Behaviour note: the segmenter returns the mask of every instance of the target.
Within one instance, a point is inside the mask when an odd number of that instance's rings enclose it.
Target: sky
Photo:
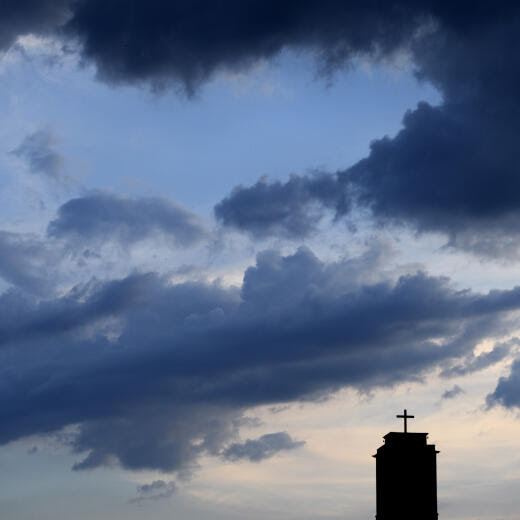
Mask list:
[[[396,415],[409,410],[409,431],[425,432],[438,450],[438,513],[443,520],[520,520],[520,285],[520,162],[518,158],[519,112],[520,10],[514,2],[372,1],[173,0],[31,0],[0,4],[0,431],[0,512],[8,520],[117,519],[246,520],[357,520],[375,515],[375,463],[372,457],[388,432],[403,428]]]

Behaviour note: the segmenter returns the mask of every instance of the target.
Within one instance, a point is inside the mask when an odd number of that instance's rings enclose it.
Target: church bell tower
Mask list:
[[[434,445],[427,444],[427,433],[411,433],[407,431],[407,420],[415,416],[408,415],[406,408],[403,415],[396,416],[404,419],[404,432],[390,432],[384,436],[384,444],[376,450],[376,480],[377,506],[376,520],[438,520],[437,503],[436,456],[437,452]]]

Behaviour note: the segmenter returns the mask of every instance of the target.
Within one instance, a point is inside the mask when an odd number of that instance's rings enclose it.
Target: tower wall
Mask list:
[[[426,444],[427,433],[405,433],[391,432],[384,437],[386,443],[377,450],[376,463],[377,520],[437,520],[438,516],[437,507],[436,456],[435,446]]]

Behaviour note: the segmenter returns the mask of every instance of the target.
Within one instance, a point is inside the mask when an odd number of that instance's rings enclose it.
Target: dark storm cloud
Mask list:
[[[27,161],[31,172],[37,174],[42,174],[58,182],[63,182],[67,179],[64,174],[64,158],[56,149],[57,139],[53,131],[48,129],[41,129],[25,137],[21,144],[14,150],[11,153]]]
[[[217,71],[243,69],[261,59],[272,58],[286,47],[309,48],[323,54],[324,67],[338,60],[344,61],[358,53],[385,55],[395,50],[411,36],[423,14],[422,9],[415,9],[403,1],[396,5],[383,3],[324,1],[244,1],[230,0],[218,3],[203,0],[166,2],[155,0],[148,2],[108,2],[88,0],[77,3],[73,16],[64,28],[64,33],[80,40],[84,58],[95,63],[100,77],[106,81],[116,83],[150,83],[158,85],[181,83],[189,94]]]
[[[323,173],[307,176],[293,176],[285,183],[278,181],[270,181],[264,177],[251,187],[236,186],[230,194],[214,206],[215,218],[224,225],[250,234],[254,237],[261,238],[274,235],[298,239],[304,238],[314,232],[326,209],[331,209],[339,217],[344,216],[351,208],[352,198],[346,189],[339,183],[336,175]],[[316,189],[325,186],[326,190]]]
[[[34,301],[27,295],[23,295],[14,290],[6,292],[0,296],[0,307],[3,311],[0,321],[0,348],[6,345],[34,340],[50,339],[59,335],[85,327],[90,327],[103,320],[120,314],[133,306],[141,305],[144,289],[150,298],[161,283],[156,276],[149,274],[135,274],[122,279],[104,283],[94,281],[89,284],[72,289],[67,296],[50,300]]]
[[[49,237],[64,239],[74,244],[85,245],[107,242],[117,242],[125,247],[155,235],[160,235],[175,245],[188,246],[198,243],[208,236],[200,217],[169,200],[155,197],[131,198],[103,192],[95,192],[87,195],[69,200],[59,208],[57,218],[49,223],[48,232]]]
[[[321,398],[342,387],[368,389],[421,378],[426,371],[465,359],[481,340],[500,337],[517,326],[516,312],[520,307],[520,288],[483,294],[454,290],[448,280],[419,273],[394,280],[372,281],[365,262],[356,258],[326,265],[304,248],[286,258],[272,251],[260,254],[256,265],[247,269],[241,289],[199,282],[174,283],[151,274],[81,287],[58,299],[39,302],[10,293],[0,298],[0,337],[5,338],[0,349],[0,441],[4,443],[29,435],[56,432],[68,425],[77,425],[69,444],[81,457],[74,468],[84,469],[117,463],[132,469],[152,468],[188,474],[196,469],[199,456],[249,453],[273,450],[283,438],[269,437],[241,444],[236,441],[247,408]]]
[[[71,0],[6,0],[0,3],[0,51],[5,51],[14,43],[18,37],[30,34],[45,35],[50,35],[66,22],[70,15]]]
[[[220,70],[234,70],[247,68],[257,61],[274,57],[286,47],[310,49],[320,55],[323,69],[331,68],[338,61],[343,62],[360,53],[379,57],[393,52],[406,42],[429,13],[428,6],[410,5],[407,1],[394,4],[358,2],[345,3],[337,0],[276,2],[272,0],[228,0],[217,3],[207,0],[165,2],[160,0],[152,0],[145,3],[138,0],[119,0],[108,2],[100,0],[58,1],[37,0],[33,2],[4,2],[0,8],[0,19],[6,21],[0,25],[0,48],[7,49],[20,36],[28,34],[45,35],[52,33],[67,42],[71,40],[78,43],[83,61],[95,64],[100,78],[111,83],[143,83],[159,86],[179,83],[189,94]]]
[[[0,18],[7,21],[1,27],[0,45],[7,48],[19,34],[54,34],[66,40],[72,39],[79,42],[83,61],[95,63],[100,78],[113,83],[150,83],[158,85],[174,82],[183,84],[190,93],[217,71],[243,69],[259,60],[273,58],[284,49],[307,49],[317,54],[320,69],[329,72],[361,54],[378,60],[407,47],[435,22],[455,34],[464,34],[484,24],[510,18],[516,7],[512,2],[467,2],[411,1],[403,0],[391,2],[324,0],[291,0],[283,2],[272,0],[226,0],[217,3],[209,0],[177,1],[101,0],[52,1],[38,0],[33,2],[4,2],[0,8]]]
[[[436,231],[446,234],[450,246],[471,251],[479,256],[503,258],[517,257],[520,238],[520,165],[515,137],[520,131],[516,102],[511,93],[511,99],[482,99],[482,104],[431,106],[423,102],[413,111],[407,113],[403,121],[404,128],[393,138],[386,137],[372,143],[370,155],[349,169],[335,174],[322,175],[340,205],[312,189],[310,177],[293,178],[285,184],[260,184],[247,188],[239,188],[215,207],[215,215],[223,223],[257,235],[279,233],[300,237],[314,229],[308,225],[297,235],[288,224],[290,217],[277,218],[280,212],[268,212],[271,191],[290,193],[284,202],[286,208],[297,207],[300,215],[311,215],[316,223],[326,210],[331,210],[336,218],[348,217],[352,208],[369,209],[377,224],[407,225],[420,232]],[[298,192],[288,190],[289,185],[297,183],[301,186]]]
[[[293,450],[304,445],[304,441],[294,441],[287,432],[277,432],[263,435],[257,439],[248,439],[242,443],[233,443],[222,452],[223,457],[231,461],[236,461],[246,459],[252,462],[257,462],[274,456],[281,451]]]

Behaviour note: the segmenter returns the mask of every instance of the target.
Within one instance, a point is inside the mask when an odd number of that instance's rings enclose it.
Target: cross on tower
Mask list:
[[[407,419],[410,418],[414,418],[414,415],[407,415],[407,411],[408,410],[404,409],[404,414],[402,415],[398,415],[395,417],[399,418],[403,418],[404,420],[404,433],[407,433]]]

